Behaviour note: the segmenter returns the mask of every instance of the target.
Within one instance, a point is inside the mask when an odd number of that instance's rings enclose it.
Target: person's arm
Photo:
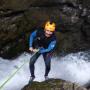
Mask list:
[[[40,49],[40,53],[43,53],[41,54],[52,51],[55,47],[56,45],[56,41],[54,41],[56,40],[52,41],[49,45],[47,49],[42,48]]]
[[[29,48],[32,47],[33,41],[36,36],[36,32],[38,31],[33,31],[35,32],[31,33],[29,40]]]

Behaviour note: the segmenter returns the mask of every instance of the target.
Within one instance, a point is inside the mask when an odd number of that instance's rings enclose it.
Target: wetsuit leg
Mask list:
[[[31,59],[30,60],[29,66],[31,75],[31,77],[35,77],[34,73],[35,67],[34,65],[36,61],[40,55],[41,54],[38,54]]]
[[[50,73],[51,63],[51,58],[52,54],[50,53],[44,53],[43,56],[45,63],[45,76],[48,76],[49,71]]]

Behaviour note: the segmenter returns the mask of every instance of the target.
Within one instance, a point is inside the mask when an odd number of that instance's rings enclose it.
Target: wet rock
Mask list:
[[[25,86],[22,90],[87,90],[87,89],[78,85],[68,82],[62,80],[58,80],[57,78],[57,80],[53,79],[50,80],[42,82],[33,82],[30,86],[29,84]]]
[[[2,0],[0,3],[0,56],[4,57],[5,58],[12,58],[17,56],[23,52],[26,51],[28,51],[28,47],[29,35],[35,28],[43,28],[46,21],[50,19],[56,22],[57,25],[56,34],[58,38],[57,43],[58,41],[57,51],[55,52],[63,52],[67,53],[76,52],[83,50],[87,50],[90,49],[90,9],[89,4],[90,4],[89,0],[86,1],[84,0],[45,0],[39,1],[41,0],[30,0],[32,1],[26,0],[13,0],[15,1],[9,0]]]

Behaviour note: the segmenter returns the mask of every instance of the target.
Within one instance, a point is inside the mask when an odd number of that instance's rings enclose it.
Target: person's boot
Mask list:
[[[29,83],[33,81],[35,78],[34,76],[31,76],[29,82]]]
[[[49,77],[47,76],[45,76],[45,80],[49,80]]]

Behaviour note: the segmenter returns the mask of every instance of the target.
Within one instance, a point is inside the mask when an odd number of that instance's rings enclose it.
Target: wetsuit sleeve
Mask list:
[[[49,45],[47,49],[42,48],[40,49],[40,53],[43,53],[41,54],[52,51],[55,47],[56,45],[56,40],[55,40],[53,41],[49,44]]]
[[[36,36],[37,31],[35,31],[31,33],[29,40],[29,47],[32,47],[33,41]]]

